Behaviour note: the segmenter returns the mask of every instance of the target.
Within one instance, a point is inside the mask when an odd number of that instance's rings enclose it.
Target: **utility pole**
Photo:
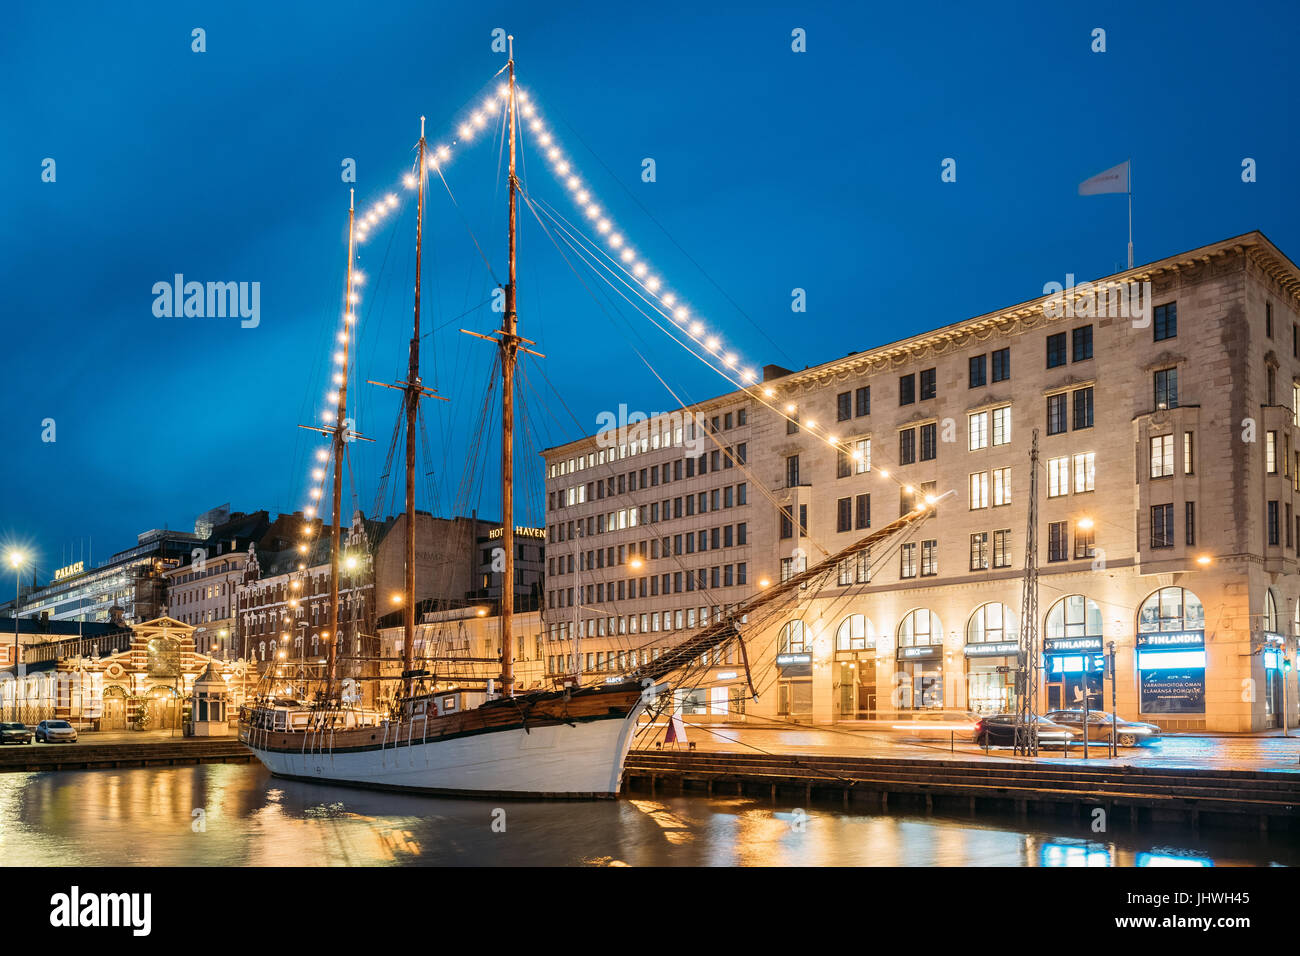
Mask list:
[[[1109,666],[1112,688],[1111,738],[1110,757],[1118,757],[1117,680],[1115,642],[1111,640],[1108,644],[1109,658]]]
[[[1030,475],[1024,570],[1022,580],[1021,633],[1017,682],[1021,692],[1017,704],[1017,720],[1015,730],[1015,754],[1025,756],[1038,756],[1038,687],[1039,679],[1038,604],[1038,509],[1037,505],[1039,456],[1038,443],[1039,433],[1036,427],[1033,431],[1030,455]]]

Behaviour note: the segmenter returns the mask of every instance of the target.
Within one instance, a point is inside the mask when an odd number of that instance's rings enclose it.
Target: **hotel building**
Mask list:
[[[1038,432],[1039,708],[1092,704],[1172,729],[1261,730],[1296,720],[1294,673],[1284,699],[1284,661],[1293,656],[1300,609],[1300,269],[1257,231],[795,373],[768,367],[761,385],[691,407],[706,443],[686,447],[691,421],[664,429],[671,416],[651,417],[644,437],[607,432],[546,451],[548,563],[544,620],[549,674],[618,672],[710,621],[761,586],[830,556],[929,496],[941,499],[932,517],[865,558],[845,565],[778,618],[741,626],[760,699],[745,704],[749,714],[820,723],[1013,710],[1033,436]],[[721,657],[682,709],[733,720],[744,681],[735,658]]]

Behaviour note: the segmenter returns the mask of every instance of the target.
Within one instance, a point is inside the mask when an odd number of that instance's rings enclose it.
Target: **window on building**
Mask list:
[[[899,406],[905,406],[915,403],[915,373],[910,373],[899,377]]]
[[[1065,365],[1067,360],[1067,337],[1065,331],[1047,336],[1046,347],[1046,367],[1049,369]]]
[[[916,460],[916,431],[913,427],[899,432],[899,465],[913,464]]]
[[[1140,633],[1190,631],[1204,630],[1205,626],[1205,616],[1203,603],[1192,591],[1176,586],[1161,588],[1147,597],[1139,608],[1138,629]]]
[[[1011,529],[1001,529],[993,532],[993,568],[1000,568],[1010,567],[1011,563],[1010,546]]]
[[[1174,539],[1173,505],[1171,503],[1151,506],[1150,511],[1150,545],[1152,549],[1173,547]]]
[[[1072,361],[1077,362],[1093,358],[1093,328],[1090,324],[1072,329]]]
[[[1160,341],[1175,337],[1177,333],[1177,318],[1176,303],[1169,303],[1155,307],[1153,319],[1154,341]]]
[[[779,538],[786,539],[792,538],[794,533],[793,516],[793,506],[788,505],[781,508],[780,519]]]
[[[1278,470],[1278,451],[1277,432],[1271,430],[1266,433],[1265,456],[1266,472],[1269,474],[1276,474]]]
[[[1068,396],[1064,393],[1047,396],[1047,435],[1053,435],[1063,433],[1067,430],[1066,405]]]
[[[922,401],[929,400],[936,397],[937,389],[937,377],[935,368],[931,368],[920,371],[920,397]]]
[[[859,387],[855,391],[855,416],[866,416],[870,414],[871,407],[870,398],[870,386]]]
[[[1073,471],[1074,475],[1073,492],[1077,494],[1095,491],[1095,453],[1089,452],[1087,453],[1078,453],[1073,456]]]
[[[1185,503],[1185,534],[1186,544],[1190,546],[1195,545],[1196,541],[1195,503],[1190,501]]]
[[[787,482],[787,487],[796,487],[800,485],[800,464],[798,455],[791,455],[786,458]]]
[[[1171,477],[1174,472],[1173,434],[1150,437],[1151,463],[1150,477],[1154,479],[1158,478]]]
[[[1048,528],[1048,562],[1063,561],[1068,560],[1068,525],[1066,521],[1050,522]]]
[[[1011,467],[1004,467],[999,469],[994,469],[991,474],[992,480],[992,503],[994,507],[1011,504]]]
[[[973,510],[987,508],[989,504],[989,472],[984,472],[969,474],[969,508]]]
[[[992,380],[995,383],[1010,379],[1010,348],[1006,347],[992,352]]]
[[[1073,401],[1073,421],[1072,426],[1074,430],[1078,430],[1092,427],[1094,422],[1093,387],[1077,389],[1072,393]]]
[[[849,420],[852,416],[852,393],[846,391],[837,395],[837,421],[842,421]]]
[[[852,473],[851,461],[849,451],[843,448],[838,448],[836,454],[836,479],[850,476]]]
[[[935,460],[937,453],[937,422],[920,425],[920,461]]]
[[[1271,546],[1275,546],[1280,544],[1280,532],[1279,525],[1280,521],[1279,510],[1279,502],[1276,500],[1271,500],[1267,502],[1267,543]]]
[[[1095,528],[1084,528],[1076,526],[1074,537],[1074,559],[1083,559],[1095,557]]]
[[[792,409],[788,407],[786,413],[786,431],[787,435],[798,433],[800,416],[797,408]]]
[[[988,412],[976,412],[968,415],[969,450],[978,450],[988,447],[989,439],[988,428],[989,416]]]
[[[992,426],[992,446],[998,446],[1010,443],[1011,437],[1011,406],[1003,406],[992,410],[991,414]]]
[[[856,529],[862,529],[869,528],[871,523],[870,494],[858,494],[855,499]]]
[[[937,539],[921,540],[921,563],[920,572],[921,576],[936,576],[938,571],[937,560]]]
[[[852,498],[847,497],[837,499],[837,532],[844,532],[852,530]]]
[[[1068,494],[1070,485],[1070,458],[1066,456],[1047,459],[1047,472],[1048,482],[1047,497],[1051,498],[1063,496]]]
[[[860,475],[871,471],[871,438],[863,438],[853,442],[851,457],[855,464],[855,472]]]
[[[917,571],[916,554],[917,546],[916,542],[905,542],[900,547],[900,578],[915,578]]]
[[[875,646],[874,630],[869,619],[862,614],[850,614],[839,624],[836,630],[836,650],[848,651],[869,649]]]
[[[982,354],[970,357],[968,361],[969,367],[969,388],[984,387],[987,383],[987,356]]]
[[[1266,302],[1265,312],[1266,324],[1266,335],[1269,339],[1273,339],[1273,313],[1271,303]]]
[[[974,571],[987,570],[989,566],[989,532],[978,532],[970,535],[970,570]]]

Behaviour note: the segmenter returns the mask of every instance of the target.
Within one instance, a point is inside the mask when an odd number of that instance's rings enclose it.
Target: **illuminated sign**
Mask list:
[[[546,537],[545,529],[520,526],[515,526],[515,536],[543,539]],[[489,530],[488,538],[492,539],[501,538],[503,535],[503,528],[495,528]]]
[[[1019,646],[1017,642],[991,642],[987,643],[968,644],[965,648],[966,657],[1002,656],[1015,655],[1019,653]]]
[[[58,569],[54,573],[54,577],[55,581],[60,581],[64,579],[84,572],[84,561],[79,561],[71,565]]]
[[[812,657],[811,653],[788,653],[777,655],[776,661],[777,665],[782,667],[798,665],[809,665],[812,661]]]
[[[1081,637],[1079,638],[1065,638],[1045,639],[1043,649],[1045,653],[1063,653],[1083,651],[1102,651],[1102,637]]]
[[[939,659],[942,655],[942,645],[928,645],[922,646],[899,647],[897,651],[897,659],[908,660]]]
[[[1151,648],[1177,648],[1200,647],[1204,646],[1204,631],[1179,631],[1177,632],[1140,633],[1136,634],[1136,646]]]

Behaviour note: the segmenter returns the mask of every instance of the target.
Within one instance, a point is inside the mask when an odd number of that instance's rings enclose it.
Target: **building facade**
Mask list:
[[[772,372],[761,385],[713,401],[746,410],[746,462],[726,483],[748,482],[746,578],[727,595],[731,603],[835,553],[929,497],[936,513],[907,534],[844,566],[780,615],[742,627],[759,696],[749,713],[819,723],[1014,711],[1033,436],[1037,431],[1040,709],[1090,702],[1173,729],[1259,730],[1295,720],[1295,683],[1282,690],[1300,619],[1300,271],[1260,233],[1251,233],[1049,295],[796,373]],[[663,487],[626,483],[635,455],[600,464],[596,437],[547,451],[549,563],[565,550],[613,553],[621,579],[637,534],[608,529],[611,502],[588,500],[607,470],[625,473],[617,512],[636,509],[638,533],[662,544],[699,530],[699,513],[663,520]],[[559,654],[567,621],[579,622],[557,580],[570,573],[567,560],[547,580],[546,638]],[[686,708],[731,719],[722,663]],[[678,591],[647,593],[635,614],[677,614]],[[686,469],[681,449],[661,444],[642,461]],[[609,599],[606,570],[595,594],[577,592],[621,623]],[[587,543],[567,544],[579,526],[593,530]]]

